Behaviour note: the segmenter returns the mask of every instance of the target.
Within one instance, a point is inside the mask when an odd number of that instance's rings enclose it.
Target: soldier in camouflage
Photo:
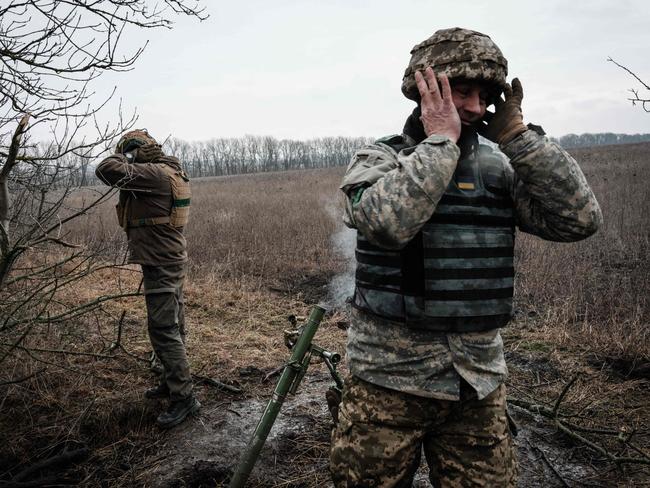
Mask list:
[[[96,174],[104,183],[120,189],[119,200],[116,208],[119,222],[127,234],[130,263],[140,264],[142,268],[145,299],[148,319],[148,331],[153,350],[162,363],[163,369],[159,385],[144,392],[146,398],[165,398],[170,400],[167,410],[157,417],[157,423],[165,429],[180,424],[189,415],[199,411],[200,404],[193,394],[190,370],[185,348],[185,334],[183,288],[187,260],[186,243],[183,231],[188,219],[190,199],[189,180],[176,157],[164,155],[160,145],[144,130],[135,130],[124,134],[116,146],[115,153],[102,161],[96,169]]]
[[[559,146],[545,137],[539,126],[524,125],[521,109],[523,90],[518,78],[507,84],[507,61],[492,40],[486,35],[466,29],[455,28],[440,30],[415,48],[401,85],[404,95],[418,104],[399,135],[386,137],[355,152],[340,188],[346,195],[345,224],[357,230],[356,283],[347,352],[350,371],[332,437],[331,470],[335,486],[410,487],[424,450],[434,487],[516,487],[517,463],[508,420],[504,382],[507,372],[500,329],[511,319],[514,276],[513,255],[515,228],[551,241],[574,242],[592,235],[602,222],[601,210],[577,162]],[[478,133],[497,144],[499,151],[478,143]],[[494,113],[485,109],[494,104]]]

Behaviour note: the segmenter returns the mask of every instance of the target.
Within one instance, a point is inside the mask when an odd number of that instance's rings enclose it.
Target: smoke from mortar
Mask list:
[[[342,209],[340,203],[334,200],[330,200],[324,206],[328,214],[334,221],[336,230],[330,239],[330,244],[332,248],[344,261],[344,271],[334,276],[327,285],[328,296],[323,306],[330,310],[341,309],[345,307],[347,299],[352,296],[354,289],[354,276],[356,264],[355,256],[356,238],[356,230],[348,228],[343,224],[342,215]]]

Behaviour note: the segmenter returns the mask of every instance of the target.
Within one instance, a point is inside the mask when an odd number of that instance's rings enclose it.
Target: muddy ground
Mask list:
[[[240,456],[249,440],[266,403],[259,400],[239,400],[229,403],[205,406],[197,419],[172,431],[156,453],[144,460],[144,465],[149,466],[147,475],[152,486],[163,488],[221,486],[227,483]],[[327,476],[327,458],[313,458],[310,466],[304,466],[305,460],[300,460],[300,466],[291,462],[301,451],[313,448],[314,443],[320,443],[323,450],[327,444],[331,418],[324,402],[324,394],[329,382],[323,375],[312,375],[299,394],[287,401],[271,432],[260,457],[249,479],[250,486],[267,487],[313,485],[320,478],[323,486],[332,486]],[[519,487],[545,487],[566,486],[552,470],[559,472],[565,481],[576,481],[596,475],[596,470],[584,460],[574,459],[574,447],[558,445],[552,438],[554,433],[541,419],[537,420],[514,409],[513,415],[518,424],[517,442],[520,464]],[[424,464],[418,472],[414,486],[422,488],[431,486],[428,480],[428,470]]]
[[[240,458],[266,405],[266,399],[231,399],[225,398],[220,402],[206,402],[199,416],[168,433],[155,452],[144,460],[146,485],[162,488],[226,486]],[[258,487],[303,486],[332,486],[328,473],[327,451],[332,420],[325,401],[325,390],[334,383],[322,366],[316,368],[305,378],[297,395],[288,397],[278,417],[249,479],[249,485]],[[584,449],[562,439],[543,417],[532,414],[527,410],[510,404],[511,414],[517,424],[517,443],[520,471],[518,487],[612,486],[598,481],[603,465],[595,465]],[[424,461],[413,484],[416,488],[430,487],[427,468]],[[529,366],[539,368],[540,364],[529,362]],[[627,486],[641,486],[638,480]],[[519,357],[520,364],[527,362]]]

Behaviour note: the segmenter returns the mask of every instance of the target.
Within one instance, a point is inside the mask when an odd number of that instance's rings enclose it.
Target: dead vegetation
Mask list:
[[[546,424],[545,438],[570,449],[571,458],[592,468],[587,474],[569,475],[558,466],[561,459],[537,450],[539,464],[549,466],[537,474],[541,486],[643,486],[650,474],[646,465],[615,462],[609,456],[642,458],[650,452],[648,389],[650,362],[648,300],[650,295],[649,194],[646,183],[650,177],[650,144],[574,150],[603,206],[606,224],[599,234],[584,242],[570,245],[550,243],[519,234],[516,321],[505,333],[511,376],[509,382],[513,408],[520,421]],[[287,354],[282,335],[289,314],[306,316],[311,305],[325,297],[327,282],[347,265],[330,241],[339,224],[330,216],[337,213],[337,188],[343,169],[334,169],[211,178],[195,181],[191,224],[187,231],[191,261],[186,293],[189,351],[193,373],[243,389],[239,395],[199,382],[196,389],[204,406],[221,405],[226,409],[234,399],[267,397],[275,381],[263,379],[284,363]],[[0,356],[6,356],[0,376],[0,430],[5,441],[0,449],[0,487],[12,482],[51,484],[77,483],[83,486],[143,486],[167,435],[154,428],[159,404],[143,400],[142,391],[153,381],[148,362],[149,347],[144,324],[144,305],[141,296],[108,302],[82,318],[53,326],[34,327],[19,349],[0,346]],[[281,455],[293,468],[292,474],[264,486],[322,486],[326,479],[327,423],[319,419],[312,434],[301,434],[286,440]],[[68,239],[92,247],[108,261],[120,263],[124,255],[123,236],[115,224],[112,206],[107,204],[77,222]],[[135,267],[100,270],[81,280],[66,300],[82,301],[109,293],[138,291],[140,277]],[[343,353],[345,316],[338,310],[323,321],[316,342]],[[578,433],[604,450],[605,454],[564,432],[554,422],[559,419]],[[81,456],[53,466],[39,463],[70,452]],[[220,475],[185,481],[191,486],[211,486]],[[534,448],[541,439],[531,435],[526,440]],[[120,348],[113,346],[121,322]],[[19,339],[8,335],[1,340],[7,345]],[[534,469],[523,460],[522,471]]]
[[[545,339],[556,347],[568,347],[581,350],[592,359],[614,365],[624,377],[639,375],[646,378],[650,372],[650,272],[650,192],[646,183],[650,172],[649,145],[644,143],[620,147],[612,146],[572,150],[582,166],[603,210],[604,226],[594,237],[575,244],[557,244],[520,234],[518,245],[517,293],[519,315],[526,322],[533,322]]]

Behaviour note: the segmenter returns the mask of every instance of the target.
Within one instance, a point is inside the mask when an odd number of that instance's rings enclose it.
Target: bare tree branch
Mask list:
[[[24,114],[17,126],[11,141],[11,144],[5,162],[0,170],[0,257],[4,262],[4,257],[8,254],[9,246],[9,220],[10,198],[8,186],[8,178],[11,171],[16,163],[16,158],[21,142],[21,138],[27,127],[30,116],[29,114]],[[0,281],[0,287],[2,286]]]
[[[650,465],[650,457],[640,449],[630,443],[630,436],[625,438],[621,437],[622,430],[617,430],[581,427],[567,421],[566,419],[571,416],[561,412],[559,407],[578,378],[577,374],[565,385],[555,402],[552,409],[540,404],[540,402],[509,398],[508,403],[536,415],[540,415],[550,420],[556,428],[577,442],[595,451],[617,465],[630,464]],[[621,443],[640,454],[640,457],[624,456],[611,453],[603,446],[591,440],[579,432],[594,435],[616,436]]]
[[[82,298],[70,293],[71,286],[118,262],[116,255],[105,255],[105,245],[75,234],[75,226],[115,194],[115,190],[97,191],[78,188],[86,184],[91,161],[105,153],[113,144],[115,138],[135,124],[137,115],[123,116],[121,107],[111,123],[100,123],[99,118],[116,92],[94,93],[94,81],[106,71],[120,72],[133,69],[148,45],[127,45],[127,38],[135,31],[145,29],[170,29],[178,15],[204,20],[207,16],[197,0],[95,0],[83,2],[78,0],[17,0],[0,4],[0,343],[8,347],[2,349],[0,362],[18,349],[37,361],[25,344],[38,331],[46,341],[59,341],[64,334],[47,334],[49,324],[63,330],[111,300],[139,295],[139,291]],[[32,141],[35,127],[49,134],[49,141]],[[39,351],[75,354],[64,347],[51,346]]]
[[[640,103],[644,111],[650,113],[650,98],[642,98],[639,94],[639,90],[632,88],[628,90],[635,96],[632,98],[628,98],[633,104]],[[608,61],[611,62],[628,73],[636,79],[645,89],[650,91],[650,86],[646,83],[635,73],[624,65],[620,64],[610,57],[608,57]]]

